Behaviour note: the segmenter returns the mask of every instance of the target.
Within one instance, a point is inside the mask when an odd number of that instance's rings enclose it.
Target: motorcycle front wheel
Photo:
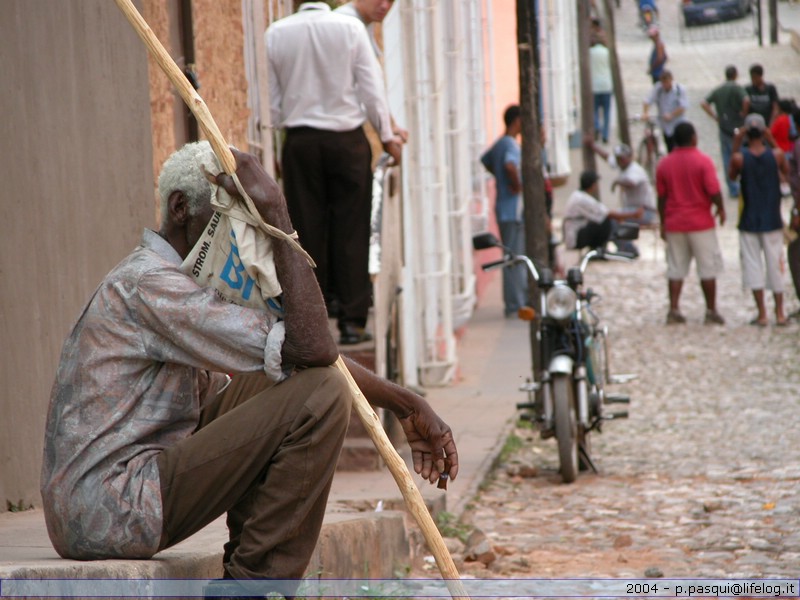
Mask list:
[[[578,444],[578,426],[576,402],[572,377],[565,375],[559,374],[552,377],[553,403],[556,439],[557,439],[561,475],[564,483],[574,482],[577,477],[579,467]]]

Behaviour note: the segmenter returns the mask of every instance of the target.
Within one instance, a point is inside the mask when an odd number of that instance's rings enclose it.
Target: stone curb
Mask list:
[[[60,579],[208,579],[221,577],[222,547],[227,538],[224,516],[181,544],[160,553],[150,560],[123,560],[79,561],[60,559],[49,544],[41,510],[21,514],[3,515],[0,526],[6,534],[0,546],[12,546],[19,551],[20,560],[0,562],[0,579]],[[368,513],[350,513],[327,515],[319,540],[306,576],[338,578],[390,578],[410,564],[411,556],[404,514],[398,510]]]

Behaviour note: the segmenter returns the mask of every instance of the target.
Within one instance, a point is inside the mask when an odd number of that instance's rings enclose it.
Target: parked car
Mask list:
[[[682,8],[684,19],[686,26],[700,25],[725,21],[742,17],[751,10],[751,0],[683,0]]]

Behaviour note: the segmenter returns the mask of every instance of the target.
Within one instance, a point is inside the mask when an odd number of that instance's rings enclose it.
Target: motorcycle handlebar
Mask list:
[[[481,268],[485,271],[491,270],[511,263],[512,262],[505,259],[494,261],[487,263],[483,264]]]
[[[521,255],[507,255],[502,259],[483,264],[481,268],[486,271],[501,267],[507,266],[519,263],[524,263],[535,281],[539,282],[539,273],[534,264],[527,256]]]

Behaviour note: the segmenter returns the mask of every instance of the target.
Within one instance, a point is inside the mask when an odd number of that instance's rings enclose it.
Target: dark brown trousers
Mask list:
[[[301,127],[288,129],[282,155],[282,171],[285,195],[292,222],[299,235],[299,240],[317,264],[315,272],[327,303],[335,293],[339,303],[339,328],[346,324],[364,327],[371,302],[371,284],[368,271],[372,183],[371,148],[362,128],[345,132],[337,132]]]
[[[263,374],[236,375],[226,390],[202,410],[200,425],[193,435],[161,453],[158,459],[164,515],[161,549],[177,544],[226,512],[230,537],[225,546],[224,565],[226,576],[238,579],[298,579],[302,577],[315,547],[324,515],[329,490],[349,419],[351,396],[344,378],[334,367],[303,370],[272,388]]]

